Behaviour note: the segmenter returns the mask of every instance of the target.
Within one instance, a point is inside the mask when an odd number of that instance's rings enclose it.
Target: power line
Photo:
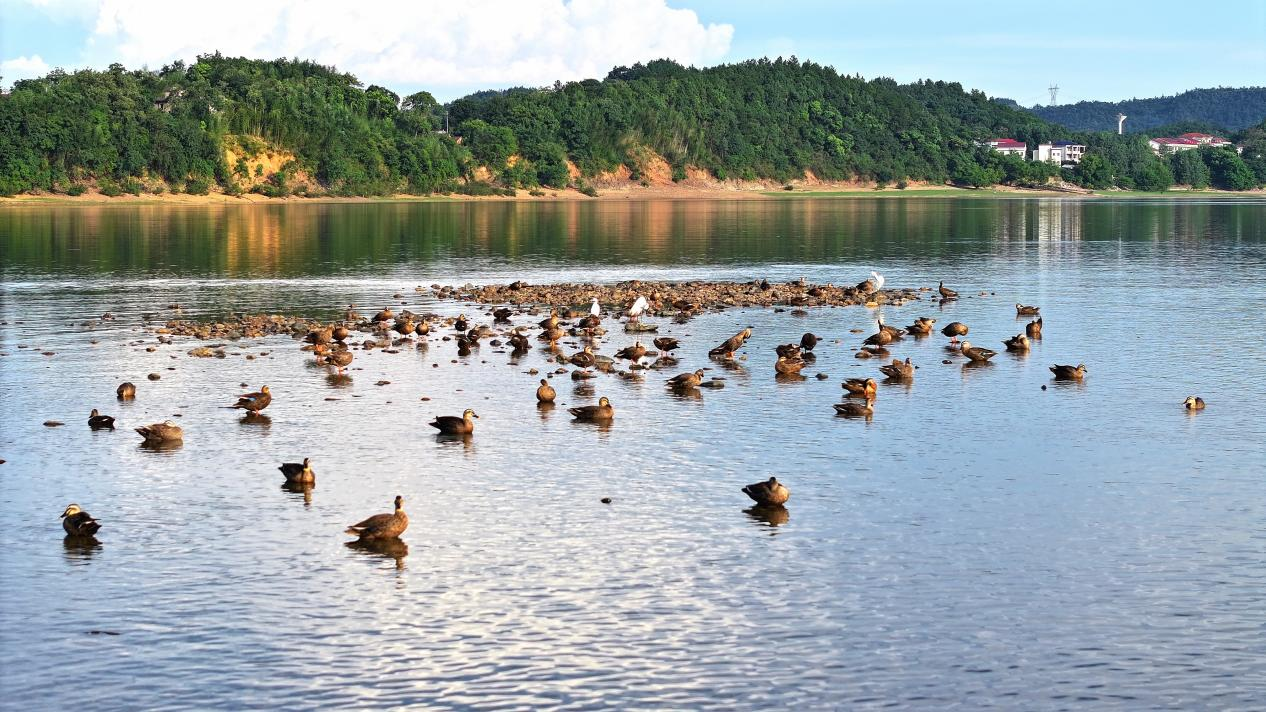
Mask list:
[[[1048,89],[1050,96],[1050,105],[1052,106],[1057,105],[1057,94],[1060,88],[1057,84],[1052,84]]]

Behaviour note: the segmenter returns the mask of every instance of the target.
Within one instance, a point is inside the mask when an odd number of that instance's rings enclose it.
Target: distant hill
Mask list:
[[[1044,119],[1074,131],[1115,131],[1117,113],[1125,113],[1128,117],[1124,127],[1127,132],[1141,133],[1157,127],[1184,122],[1196,122],[1202,125],[1220,127],[1233,132],[1255,125],[1266,118],[1266,87],[1193,89],[1177,95],[1115,102],[1082,101],[1075,104],[1052,106],[1036,106],[1026,110]]]

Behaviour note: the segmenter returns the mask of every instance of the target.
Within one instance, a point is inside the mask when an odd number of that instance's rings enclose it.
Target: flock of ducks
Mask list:
[[[345,529],[361,543],[405,547],[398,539],[410,523],[403,508],[404,498],[397,494],[392,512],[373,515]],[[341,375],[354,358],[346,343],[352,333],[346,324],[335,324],[310,331],[305,338],[319,363],[334,367]],[[540,339],[556,354],[563,334],[594,336],[601,333],[602,310],[594,297],[587,313],[566,332],[556,309],[540,323]],[[858,359],[890,355],[886,347],[908,335],[919,338],[931,335],[936,319],[921,317],[903,330],[877,321],[878,330],[863,340]],[[845,401],[832,405],[838,416],[872,418],[879,385],[872,377],[846,379],[842,384]],[[785,512],[779,512],[790,498],[790,490],[774,477],[741,488],[756,505],[755,512],[768,521],[786,521]],[[776,346],[775,377],[804,380],[800,373],[822,339],[806,332],[798,342]],[[388,308],[376,313],[371,321],[377,328],[405,336],[430,334],[432,328],[428,320],[406,312],[398,317]],[[946,348],[961,353],[972,364],[986,364],[997,352],[962,339],[971,331],[965,323],[951,321],[940,332],[951,340]],[[655,337],[656,354],[639,342],[618,351],[616,357],[638,365],[647,355],[659,355],[657,364],[670,365],[677,362],[670,353],[681,345],[674,337]],[[1038,306],[1016,304],[1016,315],[1038,317],[1025,325],[1025,331],[1001,342],[1009,352],[1028,351],[1032,340],[1041,340],[1043,323]],[[100,529],[100,523],[77,504],[68,505],[61,516],[68,537],[92,539]],[[459,416],[436,416],[429,424],[440,436],[471,437],[478,414],[468,408]],[[135,428],[146,447],[178,443],[184,438],[181,427],[169,420]],[[573,418],[580,422],[611,423],[616,411],[605,395],[596,404],[568,408]],[[229,408],[246,410],[246,418],[255,418],[273,402],[271,390],[266,384],[259,391],[241,394]],[[486,327],[471,327],[463,314],[452,321],[460,352],[477,346],[480,339],[496,333]],[[279,468],[288,486],[312,486],[316,477],[309,457],[298,463],[283,463]],[[613,360],[595,352],[590,344],[579,352],[557,360],[585,369],[610,370]],[[912,383],[917,368],[909,358],[894,360],[877,368],[887,382]],[[746,327],[708,352],[710,358],[728,362],[752,335],[752,327]],[[665,379],[668,387],[676,391],[691,391],[705,385],[705,369],[700,368]],[[625,311],[627,331],[654,331],[639,324],[639,318],[651,310],[647,298],[639,296]],[[1087,373],[1085,364],[1055,364],[1049,368],[1055,380],[1081,381]],[[531,341],[521,326],[510,333],[508,343],[516,355],[528,350]],[[538,404],[553,404],[558,394],[547,379],[541,378],[535,393]],[[115,419],[93,408],[87,422],[92,429],[114,429]],[[115,389],[118,400],[134,400],[138,388],[127,381]],[[875,272],[857,288],[877,291],[884,283],[884,276]],[[1204,400],[1191,395],[1182,403],[1189,412],[1206,408]],[[942,304],[959,296],[941,282],[937,287]],[[505,307],[492,310],[496,322],[508,322],[513,312]],[[572,371],[574,380],[591,377],[588,371]],[[352,305],[346,315],[349,322],[359,320]]]

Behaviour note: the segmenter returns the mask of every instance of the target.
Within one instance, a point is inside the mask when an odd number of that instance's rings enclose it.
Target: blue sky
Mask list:
[[[0,0],[0,71],[6,83],[56,67],[157,66],[213,50],[259,57],[294,56],[317,59],[403,93],[427,88],[443,101],[477,89],[603,76],[609,66],[665,56],[700,66],[764,56],[794,55],[866,77],[891,76],[903,82],[921,78],[950,80],[1025,104],[1048,103],[1047,85],[1059,84],[1059,103],[1155,96],[1196,87],[1266,85],[1266,0],[1228,0],[1199,3],[1066,0],[1060,3],[906,1],[761,3],[707,0],[467,0],[463,3],[389,0],[223,0],[213,4],[147,0]]]

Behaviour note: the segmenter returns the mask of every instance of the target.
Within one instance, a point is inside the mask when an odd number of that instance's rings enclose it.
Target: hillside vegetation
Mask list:
[[[1119,112],[1127,115],[1125,131],[1155,135],[1152,129],[1189,121],[1207,131],[1214,128],[1219,133],[1243,130],[1266,120],[1266,87],[1231,88],[1194,89],[1176,95],[1116,102],[1085,101],[1066,105],[1034,107],[1028,110],[1045,120],[1075,131],[1115,131]]]
[[[762,59],[698,70],[664,60],[613,69],[605,79],[556,84],[547,88],[480,92],[441,107],[426,91],[403,97],[331,68],[300,60],[260,61],[214,55],[148,72],[112,65],[107,71],[54,72],[43,78],[18,82],[0,101],[0,194],[41,191],[77,194],[94,185],[106,195],[165,191],[321,195],[429,194],[438,192],[503,193],[512,188],[573,187],[589,192],[593,176],[617,174],[637,181],[664,174],[675,180],[702,174],[717,180],[855,180],[902,184],[907,179],[978,186],[1000,183],[1037,186],[1057,176],[1094,186],[1163,189],[1175,180],[1170,160],[1153,157],[1141,136],[1080,135],[953,83],[926,81],[902,86],[888,79],[862,80],[807,61]],[[1001,156],[977,145],[978,140],[1007,135],[1029,143],[1072,137],[1089,142],[1097,157],[1077,172]],[[1256,183],[1266,182],[1266,169],[1239,162]],[[447,112],[453,133],[440,132]]]

